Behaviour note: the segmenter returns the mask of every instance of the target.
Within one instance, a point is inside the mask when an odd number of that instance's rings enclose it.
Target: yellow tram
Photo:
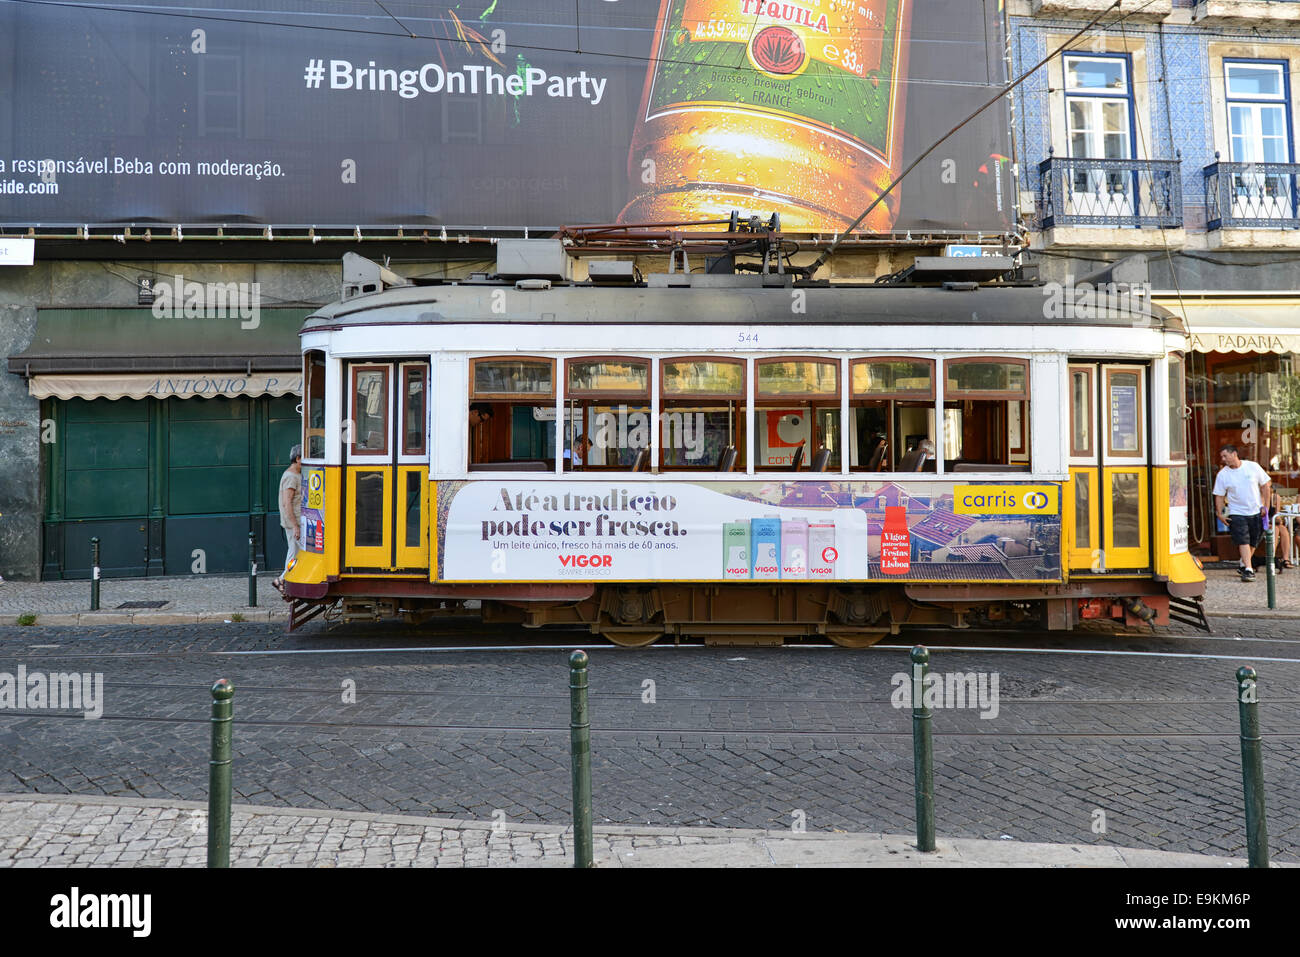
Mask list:
[[[1060,317],[1051,297],[1074,292],[1032,282],[833,285],[778,273],[638,275],[630,264],[606,263],[583,282],[572,282],[558,241],[501,241],[496,271],[453,282],[410,282],[357,256],[345,258],[343,298],[306,319],[301,335],[304,363],[302,534],[285,582],[294,627],[322,613],[348,620],[453,617],[478,604],[486,621],[584,626],[620,645],[644,645],[664,637],[747,644],[818,638],[860,648],[913,623],[963,627],[1012,622],[1068,630],[1084,619],[1203,624],[1204,574],[1187,549],[1187,478],[1184,393],[1185,330],[1172,314],[1123,297]]]

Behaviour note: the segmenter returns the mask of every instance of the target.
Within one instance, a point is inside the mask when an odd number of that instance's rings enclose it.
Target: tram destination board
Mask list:
[[[995,6],[976,0],[875,0],[781,4],[744,0],[583,0],[568,6],[540,0],[483,0],[460,4],[310,5],[218,0],[194,8],[149,0],[127,6],[72,0],[64,4],[0,4],[0,224],[25,226],[170,225],[503,228],[601,222],[675,221],[779,213],[786,232],[842,232],[914,156],[981,105],[1004,80],[1002,22]],[[964,127],[880,205],[861,229],[875,232],[931,230],[1003,231],[1014,220],[1007,109],[1002,103]]]

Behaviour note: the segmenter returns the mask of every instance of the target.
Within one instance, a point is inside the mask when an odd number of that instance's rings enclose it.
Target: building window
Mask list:
[[[214,47],[198,59],[198,119],[201,137],[242,137],[242,57],[234,47],[231,52]]]
[[[1285,164],[1291,161],[1289,102],[1287,91],[1287,61],[1224,60],[1224,76],[1231,162],[1238,164]],[[1290,176],[1280,172],[1247,169],[1233,171],[1231,183],[1234,218],[1290,218],[1295,205]]]
[[[1087,159],[1123,160],[1133,158],[1132,137],[1133,104],[1128,55],[1123,54],[1099,55],[1065,55],[1064,62],[1066,116],[1069,155],[1072,160]],[[1072,164],[1071,194],[1072,213],[1076,215],[1103,216],[1133,216],[1135,184],[1132,170],[1107,166],[1090,167],[1076,162]]]

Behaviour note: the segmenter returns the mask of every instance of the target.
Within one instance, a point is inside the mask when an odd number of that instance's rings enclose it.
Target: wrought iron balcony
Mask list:
[[[1219,162],[1216,152],[1216,162],[1203,169],[1208,230],[1231,228],[1300,229],[1297,189],[1300,184],[1300,164]]]
[[[1181,228],[1183,224],[1180,160],[1095,159],[1050,156],[1039,165],[1040,180],[1038,210],[1042,229],[1064,226],[1098,226],[1114,228]]]

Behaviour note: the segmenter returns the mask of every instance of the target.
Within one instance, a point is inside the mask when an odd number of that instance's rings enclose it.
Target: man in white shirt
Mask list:
[[[301,474],[301,445],[294,445],[290,453],[290,464],[282,476],[279,484],[278,503],[281,525],[286,537],[286,554],[285,565],[286,571],[296,555],[300,536]],[[283,585],[282,577],[277,577],[272,583],[277,590],[281,590]]]
[[[1229,444],[1220,449],[1220,459],[1224,466],[1217,474],[1213,490],[1217,515],[1228,525],[1233,541],[1239,548],[1241,564],[1240,573],[1243,581],[1253,581],[1255,577],[1252,565],[1252,555],[1261,538],[1271,490],[1269,476],[1257,463],[1240,458],[1236,446]]]

